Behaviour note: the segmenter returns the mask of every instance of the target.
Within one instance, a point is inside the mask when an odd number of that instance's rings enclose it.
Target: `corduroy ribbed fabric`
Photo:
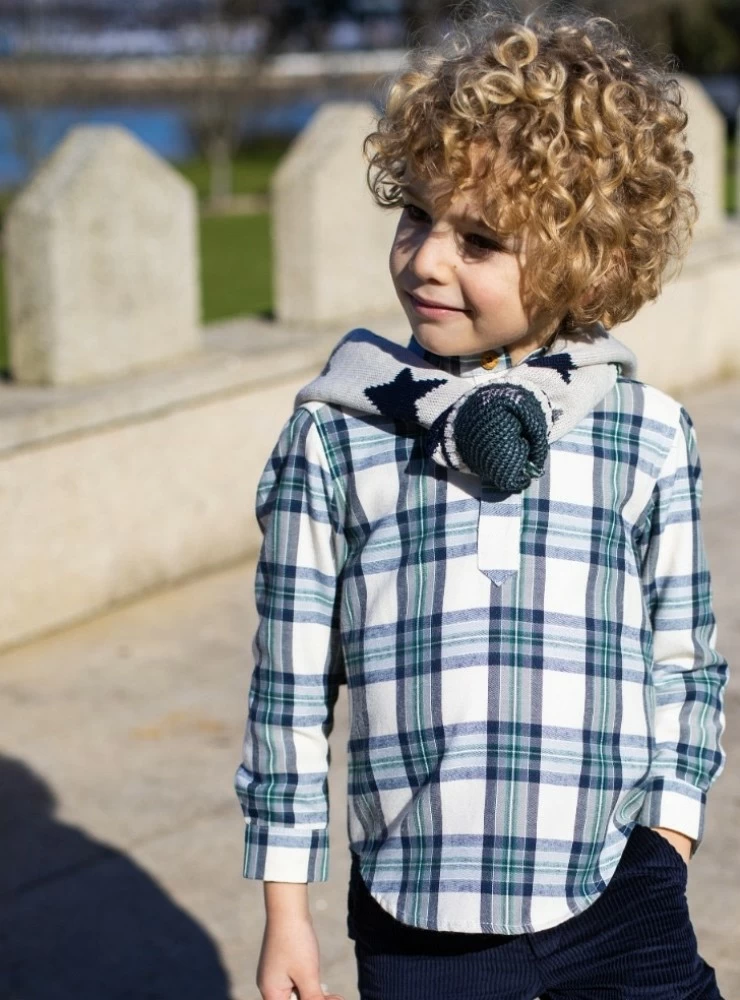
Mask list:
[[[510,935],[440,932],[401,923],[381,907],[364,885],[353,852],[348,900],[347,930],[355,944],[360,1000],[686,1000],[722,1000],[713,969],[700,957],[686,897],[687,864],[662,835],[640,824],[632,832],[618,866],[605,891],[588,909],[552,928],[533,933]]]

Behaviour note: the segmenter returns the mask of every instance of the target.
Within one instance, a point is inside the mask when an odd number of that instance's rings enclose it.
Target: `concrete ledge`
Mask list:
[[[87,387],[34,388],[7,384],[0,387],[0,521],[4,530],[3,564],[5,583],[0,610],[0,650],[82,621],[106,609],[162,587],[245,558],[256,550],[261,538],[254,517],[254,498],[259,475],[281,428],[292,409],[295,392],[319,370],[335,342],[352,324],[311,334],[250,319],[216,325],[206,330],[204,353],[160,368]],[[396,340],[408,334],[397,316],[373,319],[373,328]]]
[[[0,454],[35,444],[48,443],[66,436],[98,430],[132,419],[148,419],[173,407],[194,404],[232,392],[241,392],[276,382],[321,365],[337,339],[354,325],[350,322],[307,333],[301,328],[250,317],[210,325],[203,330],[203,350],[169,363],[143,371],[89,385],[36,387],[8,383],[0,384]],[[403,317],[383,315],[364,321],[386,336],[401,340],[405,331]]]

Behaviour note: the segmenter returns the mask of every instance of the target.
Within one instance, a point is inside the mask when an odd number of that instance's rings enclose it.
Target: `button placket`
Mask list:
[[[477,561],[479,570],[498,586],[515,575],[520,567],[522,500],[522,493],[507,493],[485,486],[481,486],[477,540]]]
[[[494,351],[488,351],[481,354],[480,363],[483,368],[487,370],[493,370],[498,364],[500,355]]]

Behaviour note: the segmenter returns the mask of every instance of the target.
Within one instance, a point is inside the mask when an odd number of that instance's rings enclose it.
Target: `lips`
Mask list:
[[[445,309],[451,311],[465,311],[462,309],[445,304],[427,300],[419,296],[412,293],[408,292],[411,298],[422,306],[426,306],[432,308],[436,308]]]

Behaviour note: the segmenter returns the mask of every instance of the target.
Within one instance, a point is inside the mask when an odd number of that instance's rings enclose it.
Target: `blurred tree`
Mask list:
[[[694,5],[686,4],[672,8],[669,14],[672,47],[682,65],[692,68],[693,72],[708,74],[735,71],[740,67],[740,11],[736,0],[715,0]]]
[[[237,140],[238,122],[238,108],[231,93],[225,90],[221,81],[227,46],[227,28],[222,15],[220,0],[214,0],[203,25],[204,45],[199,60],[202,73],[202,84],[195,103],[187,115],[191,134],[197,148],[209,163],[209,197],[212,202],[229,197],[233,190],[232,176],[233,149]]]
[[[16,57],[16,77],[17,83],[15,100],[9,102],[5,107],[9,128],[9,144],[12,152],[20,163],[23,177],[31,174],[39,164],[42,158],[47,137],[44,133],[44,113],[50,102],[47,90],[40,81],[36,68],[45,58],[45,51],[53,28],[48,19],[44,0],[34,0],[16,12],[25,34],[25,44]]]
[[[269,8],[274,7],[282,10],[287,4],[269,4],[262,0],[209,0],[210,8],[204,21],[205,45],[200,57],[203,82],[196,101],[187,116],[193,142],[209,164],[209,201],[213,203],[229,198],[233,192],[233,157],[240,138],[240,120],[243,110],[252,102],[258,80],[264,69],[265,60],[278,51],[275,35],[279,19]],[[230,37],[234,20],[241,22],[251,22],[254,28],[252,52],[243,56],[228,52]],[[239,86],[229,80],[229,68],[238,63]]]
[[[322,48],[327,25],[347,11],[349,0],[271,0],[223,0],[223,14],[226,21],[235,22],[257,17],[266,25],[265,52],[271,54],[289,49],[304,48],[315,50]]]
[[[257,89],[256,85],[267,61],[283,51],[321,50],[327,26],[345,7],[345,0],[210,0],[211,6],[207,19],[208,49],[203,55],[204,85],[196,104],[189,117],[191,132],[197,146],[209,162],[210,182],[209,200],[213,202],[227,198],[232,194],[232,161],[240,136],[240,118],[243,111],[250,104]],[[229,36],[235,23],[250,23],[257,27],[254,46],[247,57],[228,56]],[[237,91],[224,80],[229,60],[239,58],[242,83]],[[247,73],[247,83],[243,83],[245,69]]]
[[[583,6],[618,22],[626,28],[636,43],[657,59],[675,57],[678,70],[699,75],[740,70],[740,5],[737,0],[653,0],[649,5],[642,0],[583,0]]]
[[[401,9],[401,15],[404,21],[410,38],[424,42],[431,39],[433,33],[437,27],[457,4],[448,0],[402,0]]]
[[[697,74],[707,74],[719,72],[740,72],[740,0],[653,0],[647,5],[644,0],[576,0],[575,7],[614,19],[625,28],[636,44],[658,60],[675,56],[682,71]],[[423,41],[434,29],[458,4],[442,0],[402,0],[401,11],[410,35],[417,34]],[[548,4],[542,0],[502,0],[528,13]]]

